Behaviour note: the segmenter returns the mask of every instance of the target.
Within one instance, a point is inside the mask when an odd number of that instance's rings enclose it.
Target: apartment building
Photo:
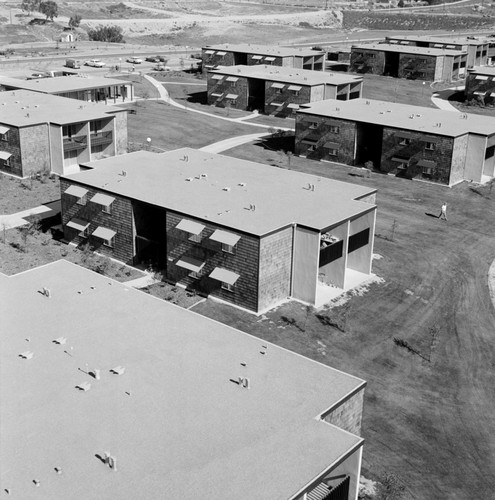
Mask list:
[[[488,117],[374,100],[357,99],[350,101],[337,103],[329,101],[306,105],[297,112],[296,123],[295,152],[299,155],[320,160],[332,161],[352,165],[362,165],[371,161],[375,170],[400,177],[435,182],[451,186],[465,180],[481,183],[493,178],[495,166],[495,125],[492,118]]]
[[[467,55],[466,51],[440,48],[427,48],[395,43],[356,44],[351,47],[350,71],[358,73],[368,73],[399,78],[416,79],[427,81],[450,81],[458,79],[463,73],[467,64]]]
[[[3,497],[14,498],[160,500],[164,498],[188,500],[316,499],[357,500],[363,442],[360,436],[365,381],[149,295],[64,260],[59,261],[9,277],[0,274],[0,293],[3,303],[0,361],[0,434],[2,438],[0,479]]]
[[[258,110],[263,113],[283,117],[293,117],[301,104],[327,99],[346,100],[358,98],[362,96],[363,78],[355,76],[282,67],[275,67],[263,65],[255,66],[229,66],[208,72],[207,86],[208,104],[220,107],[227,107],[245,110]]]
[[[375,200],[376,190],[238,159],[185,148],[160,154],[143,151],[81,165],[86,171],[61,178],[62,215],[65,240],[78,245],[88,242],[93,249],[127,263],[153,263],[163,270],[168,280],[203,294],[209,295],[256,313],[261,313],[292,297],[310,304],[323,304],[329,288],[342,290],[351,282],[367,280],[370,276],[376,211]]]
[[[60,76],[49,78],[31,79],[27,80],[3,76],[0,76],[0,90],[26,90],[59,96],[82,101],[93,102],[102,102],[114,104],[132,101],[134,98],[134,91],[132,82],[109,78],[101,77],[85,77],[77,75],[78,76]]]
[[[468,70],[465,86],[465,96],[466,100],[476,99],[486,105],[491,105],[495,104],[495,67],[487,66],[475,67]]]
[[[417,47],[459,51],[467,53],[466,62],[467,67],[479,66],[488,64],[489,50],[490,42],[485,38],[471,37],[455,37],[451,38],[447,37],[426,36],[394,35],[385,38],[385,43],[390,44],[397,44],[401,46],[415,46]],[[461,71],[462,77],[466,71]]]
[[[221,44],[203,47],[202,52],[202,63],[203,71],[207,71],[222,66],[256,65],[260,64],[287,67],[317,71],[325,71],[325,59],[326,55],[325,51],[302,48],[247,44]]]
[[[79,170],[78,163],[116,155],[127,152],[127,110],[107,107],[103,105],[91,103],[82,103],[72,99],[22,90],[0,92],[0,171],[21,177],[26,177],[39,172],[52,172],[60,174]]]

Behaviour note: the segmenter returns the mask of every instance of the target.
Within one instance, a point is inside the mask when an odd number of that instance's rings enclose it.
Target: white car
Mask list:
[[[137,57],[129,57],[128,59],[127,57],[127,62],[133,64],[140,64],[144,61],[143,60]]]
[[[100,68],[105,66],[105,63],[98,59],[92,59],[85,62],[85,65],[88,66]]]

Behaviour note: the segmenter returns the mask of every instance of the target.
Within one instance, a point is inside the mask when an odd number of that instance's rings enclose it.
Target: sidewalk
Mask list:
[[[52,210],[51,208],[45,205],[40,206],[29,209],[16,213],[8,215],[0,215],[0,229],[9,229],[19,227],[25,225],[29,223],[29,221],[24,219],[29,216],[51,212]]]

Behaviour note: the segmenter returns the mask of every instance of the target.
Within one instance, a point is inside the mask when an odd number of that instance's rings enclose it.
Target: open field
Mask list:
[[[308,314],[304,306],[296,302],[289,303],[259,318],[211,300],[195,306],[194,310],[327,364],[359,376],[368,381],[364,409],[363,433],[366,441],[363,458],[364,475],[373,477],[384,472],[392,472],[400,476],[407,489],[406,498],[425,499],[439,498],[458,499],[491,498],[495,482],[495,443],[492,438],[495,428],[493,391],[495,354],[494,342],[495,316],[487,283],[488,268],[495,257],[495,228],[491,222],[495,200],[488,187],[478,189],[465,183],[452,189],[375,174],[369,180],[350,176],[350,168],[293,157],[290,168],[378,188],[378,211],[373,272],[385,281],[370,286],[366,292],[350,297],[346,305]],[[273,163],[273,153],[256,143],[228,151],[231,156]],[[449,204],[448,223],[436,218],[443,200]],[[419,352],[423,358],[396,344],[394,338],[404,340]],[[327,324],[340,322],[345,327],[343,332]],[[282,160],[278,166],[287,168]]]

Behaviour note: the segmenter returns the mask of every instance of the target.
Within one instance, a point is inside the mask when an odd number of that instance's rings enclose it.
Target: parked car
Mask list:
[[[147,56],[145,60],[149,62],[152,62],[157,63],[161,61],[160,56]]]
[[[86,67],[87,66],[96,67],[100,68],[105,66],[105,63],[98,59],[92,59],[85,62]]]
[[[76,69],[80,68],[80,63],[78,60],[72,59],[67,59],[65,65],[67,67]]]
[[[163,64],[159,64],[155,66],[152,68],[156,71],[171,71],[171,68]]]
[[[131,63],[132,64],[140,64],[144,61],[143,60],[137,57],[129,57],[128,59],[127,57],[127,62]]]
[[[166,56],[162,55],[157,55],[156,57],[158,58],[160,62],[167,62],[168,60],[168,58]]]

